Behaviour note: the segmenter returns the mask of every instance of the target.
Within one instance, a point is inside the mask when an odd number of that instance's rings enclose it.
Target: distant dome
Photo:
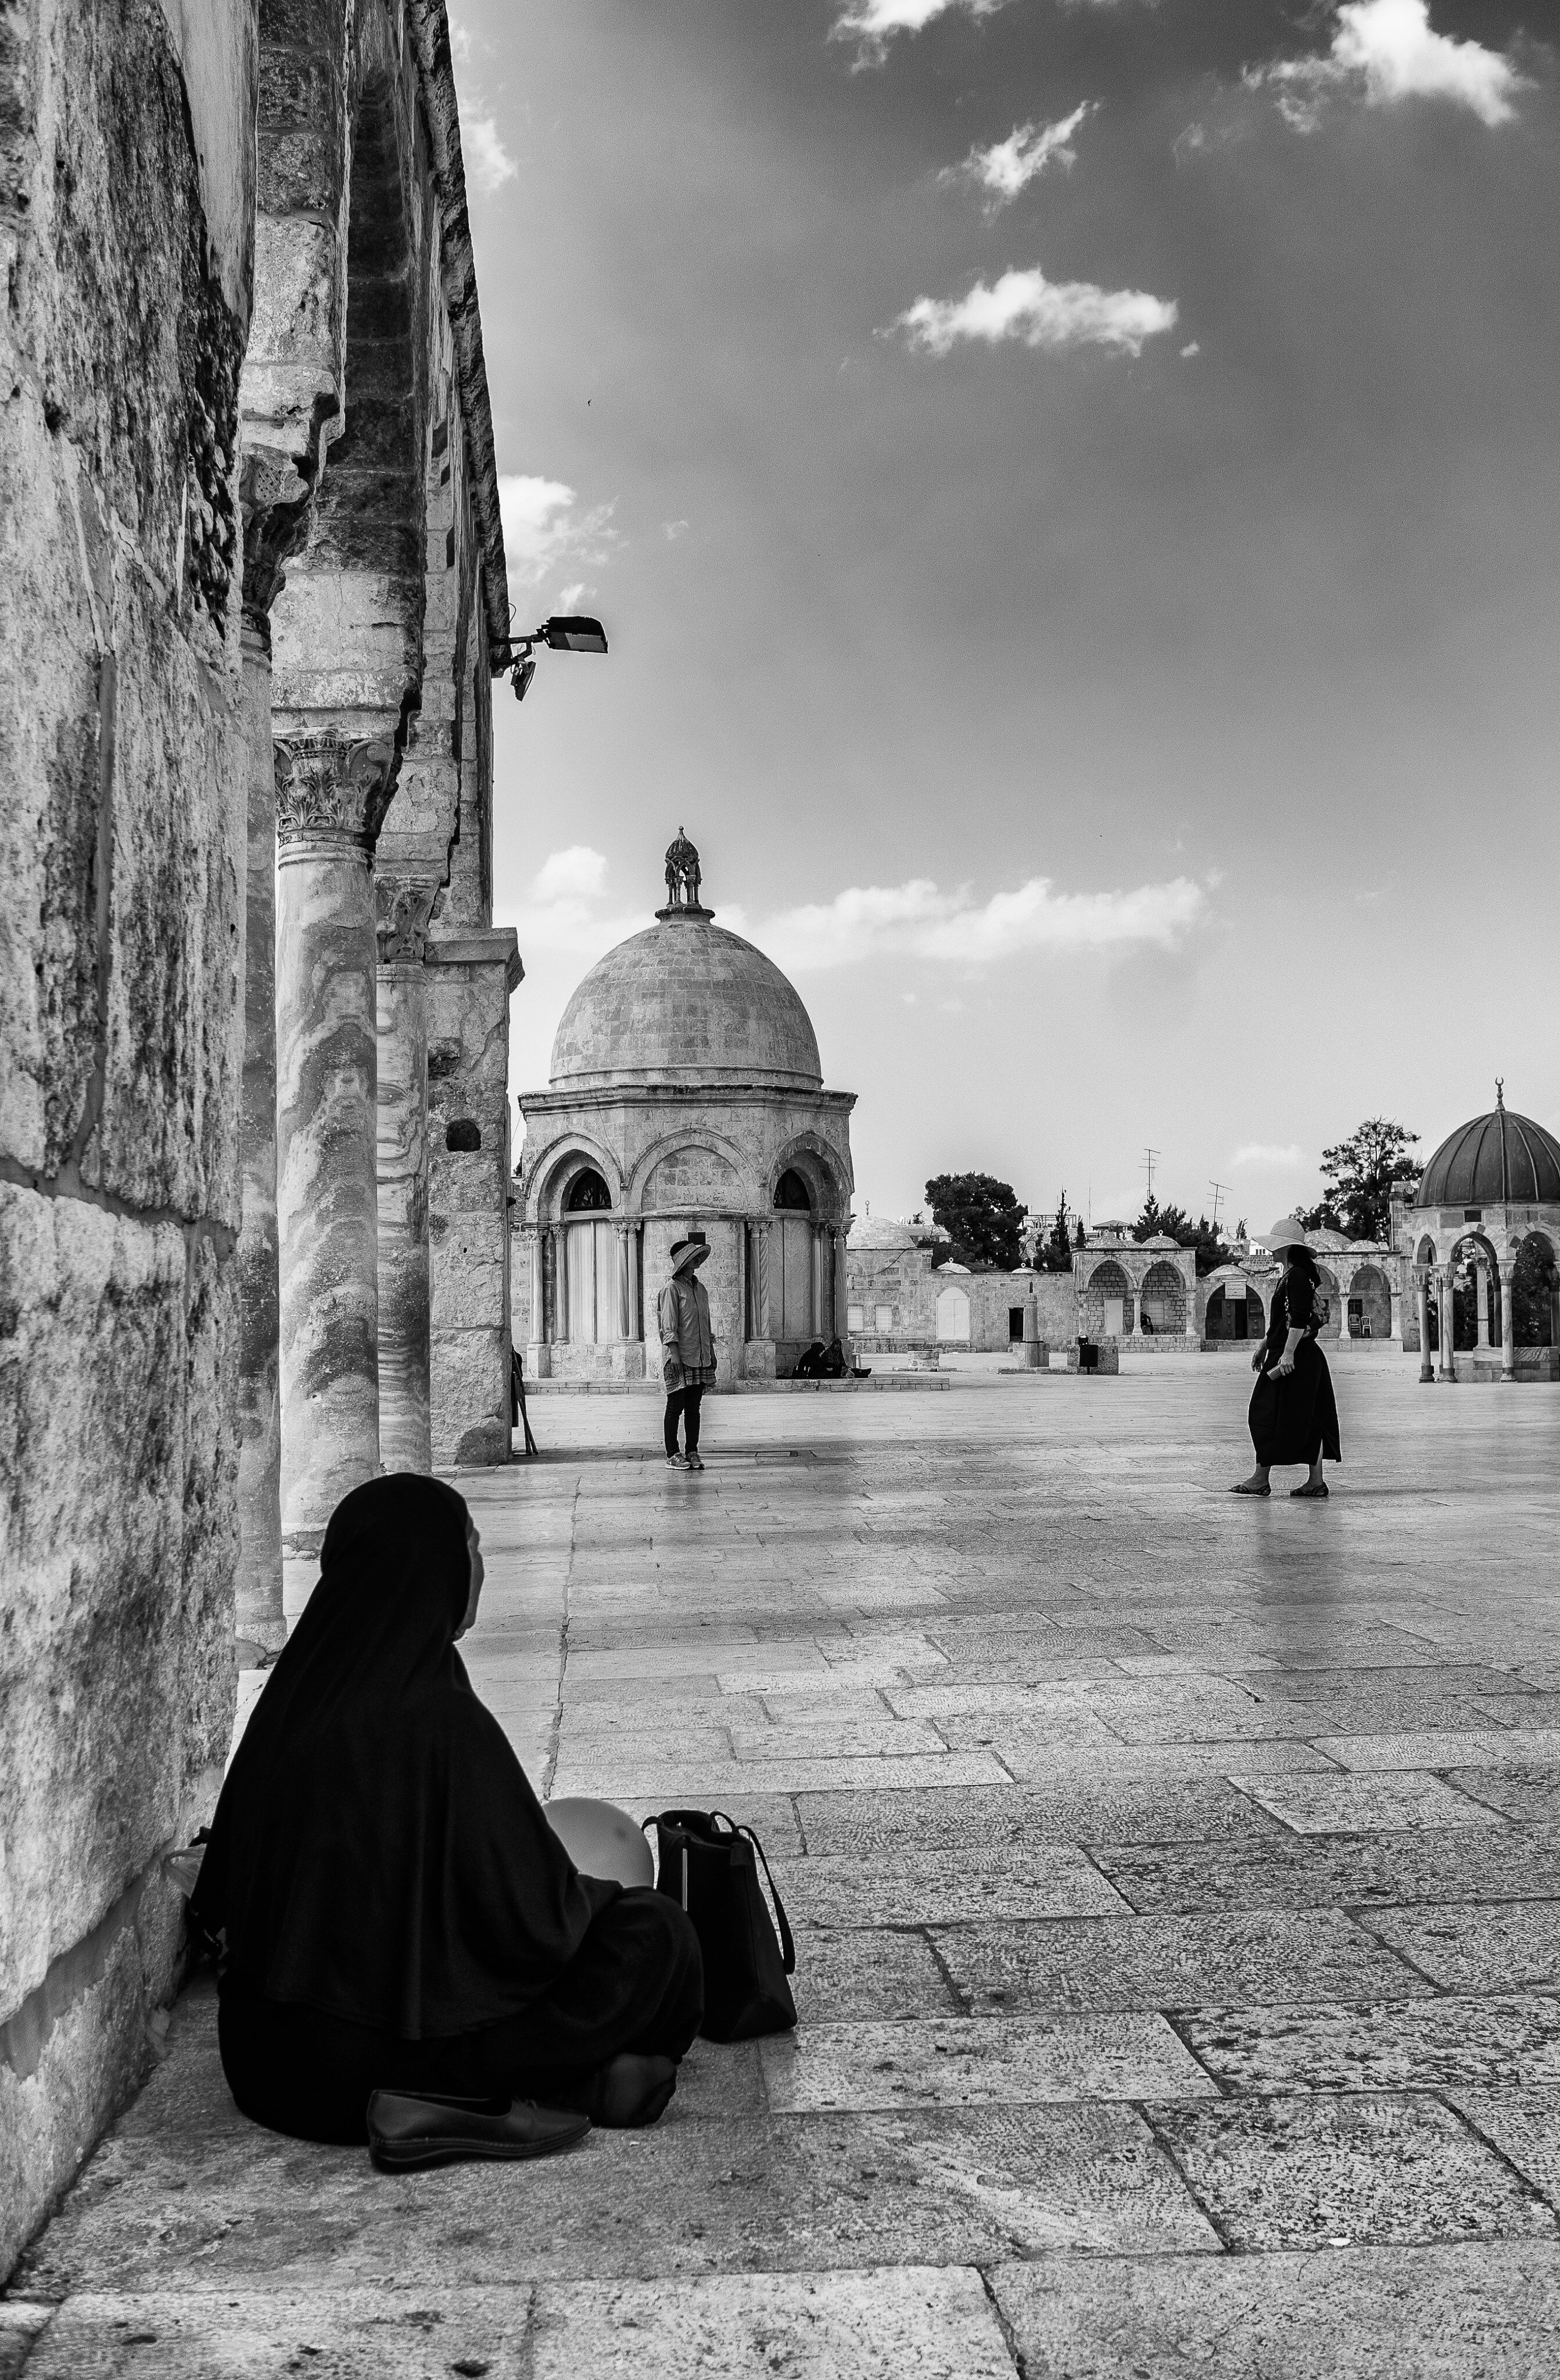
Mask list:
[[[851,1225],[848,1245],[852,1252],[883,1252],[913,1250],[933,1236],[929,1226],[919,1230],[901,1221],[886,1218],[856,1217]]]
[[[1464,1124],[1440,1146],[1427,1164],[1414,1203],[1420,1207],[1479,1207],[1509,1204],[1560,1204],[1560,1143],[1540,1124],[1506,1108],[1500,1099],[1496,1109]]]
[[[822,1081],[817,1044],[807,1012],[792,986],[768,958],[742,938],[711,923],[707,912],[670,910],[651,928],[615,946],[582,980],[564,1010],[553,1045],[550,1072],[553,1087],[687,1082],[711,1087],[726,1084],[817,1090]]]
[[[1167,1250],[1179,1253],[1179,1244],[1168,1235],[1162,1232],[1157,1232],[1151,1235],[1140,1245],[1144,1248],[1155,1250]]]

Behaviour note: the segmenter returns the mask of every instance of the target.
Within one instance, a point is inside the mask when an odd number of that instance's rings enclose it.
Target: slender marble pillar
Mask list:
[[[770,1257],[772,1224],[766,1216],[752,1225],[756,1240],[756,1309],[753,1318],[752,1336],[756,1340],[768,1340],[771,1335],[771,1273]]]
[[[1511,1264],[1502,1264],[1499,1269],[1501,1298],[1501,1344],[1502,1348],[1501,1380],[1510,1381],[1516,1378],[1515,1354],[1515,1316],[1513,1288],[1514,1268]]]
[[[619,1220],[614,1225],[616,1272],[615,1335],[620,1342],[626,1342],[633,1336],[632,1322],[630,1225]]]
[[[278,1256],[276,1206],[276,1137],[275,907],[276,793],[272,737],[270,630],[265,615],[245,611],[241,639],[244,718],[248,765],[246,912],[245,1041],[240,1122],[242,1203],[237,1255],[239,1299],[239,1552],[236,1583],[236,1633],[240,1639],[274,1652],[285,1642],[280,1496],[280,1422],[278,1383]]]
[[[814,1339],[824,1336],[824,1234],[822,1227],[815,1224],[811,1237],[811,1281],[810,1286],[811,1332]]]
[[[430,1411],[428,1092],[428,1034],[424,950],[436,886],[384,877],[375,885],[378,924],[377,1017],[378,1324],[381,1460],[384,1471],[429,1473],[432,1466]]]
[[[277,1158],[280,1295],[281,1489],[284,1589],[289,1614],[302,1608],[317,1574],[318,1549],[331,1514],[347,1491],[379,1473],[376,936],[370,855],[386,802],[389,754],[384,747],[313,735],[277,740]]]
[[[1438,1274],[1438,1296],[1440,1308],[1439,1350],[1439,1378],[1444,1382],[1456,1382],[1454,1349],[1455,1334],[1455,1279],[1453,1267],[1449,1264]]]
[[[1429,1328],[1430,1301],[1429,1296],[1430,1275],[1428,1269],[1416,1269],[1415,1278],[1417,1316],[1421,1359],[1419,1378],[1422,1384],[1433,1383],[1434,1371]]]
[[[846,1232],[842,1226],[834,1226],[831,1232],[832,1257],[831,1290],[832,1306],[831,1335],[844,1338],[848,1321],[846,1278]]]
[[[1475,1266],[1476,1293],[1476,1344],[1479,1349],[1487,1350],[1490,1346],[1490,1297],[1491,1281],[1490,1269],[1484,1261],[1479,1259]]]
[[[529,1366],[533,1378],[547,1378],[546,1285],[545,1273],[545,1238],[543,1227],[538,1223],[532,1231],[529,1251],[530,1307],[528,1348]]]

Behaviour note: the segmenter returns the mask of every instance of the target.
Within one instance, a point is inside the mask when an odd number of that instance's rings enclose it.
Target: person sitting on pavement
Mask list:
[[[707,1292],[695,1275],[710,1253],[704,1237],[691,1235],[674,1243],[671,1251],[672,1271],[658,1300],[658,1322],[662,1353],[662,1370],[667,1397],[663,1427],[665,1454],[669,1468],[702,1472],[705,1467],[699,1452],[700,1414],[703,1392],[716,1379],[716,1357]],[[683,1422],[685,1452],[679,1452],[678,1420]]]
[[[800,1379],[821,1378],[824,1375],[825,1348],[821,1340],[815,1340],[797,1360],[793,1368],[792,1378]]]
[[[823,1355],[820,1368],[822,1377],[840,1379],[847,1375],[847,1367],[841,1341],[837,1336],[829,1343]]]
[[[529,2111],[540,2143],[565,2108],[610,2128],[651,2124],[664,2109],[703,2014],[703,1968],[695,1928],[671,1897],[580,1874],[549,1822],[500,1724],[473,1692],[455,1644],[475,1623],[484,1572],[478,1532],[461,1496],[436,1479],[404,1473],[370,1480],[342,1500],[324,1535],[319,1582],[269,1676],[227,1773],[191,1902],[192,1919],[219,1947],[219,2046],[224,2073],[241,2112],[271,2130],[317,2143],[363,2143],[369,2096],[379,2090],[541,2104]]]

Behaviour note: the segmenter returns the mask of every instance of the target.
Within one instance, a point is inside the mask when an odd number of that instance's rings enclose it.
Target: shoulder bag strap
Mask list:
[[[796,1961],[793,1938],[782,1900],[775,1885],[762,1845],[752,1828],[744,1825],[736,1830],[751,1843],[763,1867],[778,1922],[784,1972],[788,1976],[795,1972]]]

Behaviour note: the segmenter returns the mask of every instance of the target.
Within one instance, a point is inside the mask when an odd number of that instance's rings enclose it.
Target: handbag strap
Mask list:
[[[759,1839],[750,1826],[737,1825],[729,1819],[726,1823],[733,1825],[733,1833],[744,1837],[750,1842],[763,1867],[778,1922],[784,1972],[788,1976],[795,1972],[796,1957],[793,1938],[782,1900],[776,1886]]]

